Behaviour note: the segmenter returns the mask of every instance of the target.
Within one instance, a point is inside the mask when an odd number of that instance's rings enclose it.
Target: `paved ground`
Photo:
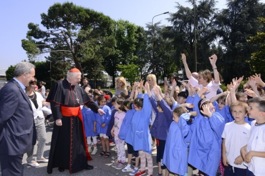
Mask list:
[[[93,156],[93,160],[88,163],[92,165],[93,165],[94,169],[89,171],[85,170],[71,175],[74,176],[122,176],[129,175],[128,173],[124,173],[120,170],[114,169],[116,168],[111,167],[111,164],[115,161],[111,158],[113,157],[107,158],[106,158],[99,156],[99,152],[97,153],[98,154]],[[70,175],[67,169],[63,172],[59,172],[57,168],[54,168],[52,174],[47,174],[46,170],[47,168],[47,164],[45,163],[41,163],[39,167],[35,168],[27,165],[26,163],[26,159],[25,155],[23,159],[24,167],[24,176],[44,176],[48,175],[61,176],[66,176]],[[45,148],[44,157],[48,157],[49,154],[50,142],[52,131],[51,127],[47,127],[48,138],[46,147]],[[157,175],[158,171],[157,166],[155,162],[155,155],[153,155],[154,161],[154,175]],[[114,149],[113,151],[112,149],[111,156],[116,156]]]

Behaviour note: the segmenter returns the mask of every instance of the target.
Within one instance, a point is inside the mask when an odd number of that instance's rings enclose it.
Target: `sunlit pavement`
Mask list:
[[[101,152],[100,145],[98,145],[98,150],[97,154],[92,156],[93,160],[88,162],[90,163],[89,164],[94,166],[94,170],[86,170],[78,172],[79,173],[70,174],[68,170],[66,170],[63,172],[59,172],[57,168],[54,168],[52,174],[47,174],[46,169],[47,171],[47,163],[40,163],[39,167],[32,167],[26,164],[26,154],[23,159],[24,169],[24,176],[44,176],[48,175],[59,176],[69,176],[67,175],[76,176],[118,176],[116,175],[123,176],[127,176],[130,174],[128,173],[124,173],[120,170],[118,170],[112,167],[111,166],[114,161],[116,154],[113,146],[111,152],[111,156],[108,158],[103,157],[98,154]],[[44,156],[46,158],[48,158],[49,154],[51,136],[52,132],[52,130],[51,126],[47,126],[47,141],[45,149]],[[152,175],[157,175],[158,171],[157,164],[156,166],[155,152],[153,153],[154,169],[154,174]],[[35,145],[35,149],[36,151],[36,146]],[[37,152],[35,151],[34,151],[35,154]]]

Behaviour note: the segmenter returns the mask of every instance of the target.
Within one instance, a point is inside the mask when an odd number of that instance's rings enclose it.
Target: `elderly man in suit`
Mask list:
[[[5,85],[0,91],[0,157],[2,176],[23,176],[23,167],[22,162],[23,154],[30,150],[33,145],[33,131],[34,127],[33,122],[33,114],[30,101],[25,91],[25,87],[28,86],[30,81],[34,81],[35,71],[35,67],[33,64],[26,62],[21,62],[16,65],[14,72],[14,78]]]

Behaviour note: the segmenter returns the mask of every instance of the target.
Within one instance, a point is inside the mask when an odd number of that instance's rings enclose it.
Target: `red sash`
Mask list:
[[[83,119],[81,109],[80,107],[71,107],[61,106],[61,112],[64,117],[79,117],[77,118],[81,121],[82,125],[82,131],[83,133],[84,143],[86,154],[88,160],[92,160],[92,159],[89,153],[88,148],[87,140],[84,127],[83,123]]]
[[[79,114],[81,110],[80,107],[71,107],[61,106],[61,112],[64,117],[67,117],[78,116],[79,118]]]

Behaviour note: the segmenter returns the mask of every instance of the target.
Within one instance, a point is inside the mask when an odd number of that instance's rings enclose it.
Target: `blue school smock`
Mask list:
[[[185,120],[181,117],[180,117],[178,122],[173,121],[170,126],[168,134],[166,141],[164,153],[162,162],[167,168],[170,172],[180,175],[184,175],[187,171],[188,162],[187,161],[188,157],[187,150],[188,146],[184,139],[188,134],[189,132],[189,125],[187,125],[186,120]]]
[[[105,105],[101,108],[105,113],[104,115],[100,115],[99,113],[95,113],[96,117],[97,125],[97,133],[100,134],[106,134],[107,132],[108,127],[111,115],[111,108],[110,110],[109,106]],[[105,123],[106,124],[105,127],[100,126]]]
[[[172,105],[171,111],[172,109],[172,112],[175,108],[179,107],[179,105],[175,100]]]
[[[188,96],[186,100],[186,103],[193,103],[194,101],[194,96]]]
[[[189,131],[188,136],[186,136],[184,140],[185,140],[185,142],[189,144],[190,143],[191,135],[192,134],[191,131],[192,122],[189,122],[188,124],[190,127],[190,133]],[[190,103],[193,104],[194,98],[194,96],[188,96],[186,100],[186,103]],[[193,108],[186,108],[190,111],[193,111]],[[194,119],[193,117],[192,119]]]
[[[251,125],[253,120],[256,120],[252,118],[251,118],[247,116],[245,118],[245,122],[249,124],[250,125]]]
[[[119,133],[119,138],[132,145],[132,136],[131,123],[134,112],[135,114],[135,109],[132,109],[127,111],[121,126]]]
[[[96,119],[95,114],[91,109],[84,106],[82,110],[83,122],[85,130],[86,135],[87,137],[90,136],[96,136],[99,134],[95,131],[94,130],[94,122],[96,122]]]
[[[149,98],[154,111],[155,111],[156,117],[155,115],[155,119],[150,131],[152,136],[153,137],[160,140],[166,140],[167,136],[168,130],[172,121],[173,114],[170,108],[165,101],[166,100],[157,101],[152,97]],[[157,108],[157,102],[161,108],[163,112],[159,112]]]
[[[216,107],[215,106],[216,112],[218,112],[224,117],[225,121],[225,123],[232,122],[234,119],[231,113],[230,108],[230,107],[226,105],[221,109],[218,108],[218,104],[216,109]]]
[[[110,121],[109,119],[108,127],[106,135],[111,139],[113,138],[112,134],[111,133],[112,128],[114,124],[114,115],[117,111],[113,106],[111,109]]]
[[[195,95],[194,100],[194,105],[195,105],[194,109],[198,114],[195,118],[194,123],[191,127],[192,134],[191,135],[190,147],[189,151],[188,162],[190,164],[201,171],[210,176],[215,176],[221,159],[221,143],[222,139],[221,137],[225,124],[225,120],[220,113],[214,112],[211,117],[206,117],[200,114],[198,106],[199,99],[201,98],[197,95]]]
[[[151,119],[152,107],[147,94],[144,94],[143,99],[143,106],[141,110],[136,110],[132,118],[132,132],[133,138],[132,144],[135,151],[144,151],[150,153],[151,153],[151,137],[149,127],[150,121]]]

